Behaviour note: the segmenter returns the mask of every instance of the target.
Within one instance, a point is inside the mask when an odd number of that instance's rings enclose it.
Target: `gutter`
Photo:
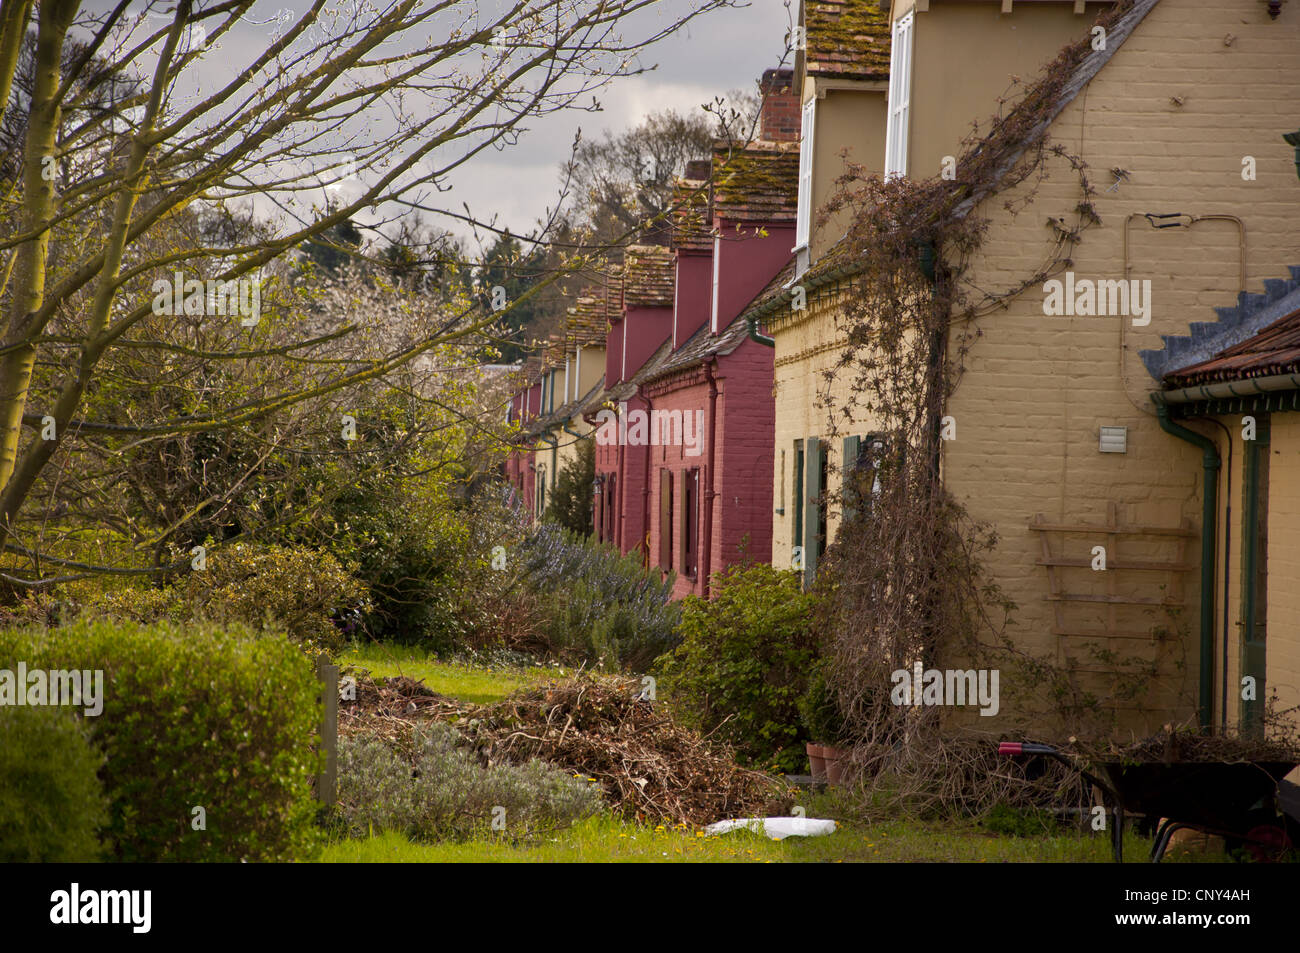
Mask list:
[[[803,285],[806,295],[846,277],[851,276],[861,271],[862,266],[858,264],[845,264],[824,272],[805,282],[796,281],[763,304],[753,309],[747,315],[746,319],[749,328],[756,330],[757,321],[791,301],[793,297],[792,289],[799,285]],[[765,337],[760,334],[759,338]]]
[[[1218,472],[1220,468],[1220,456],[1213,440],[1172,421],[1167,402],[1168,394],[1157,392],[1152,395],[1160,426],[1166,432],[1203,450],[1203,507],[1201,541],[1201,583],[1198,721],[1202,730],[1210,730],[1212,721],[1215,559],[1216,551]]]
[[[1300,374],[1290,373],[1235,381],[1193,386],[1170,391],[1157,392],[1152,398],[1158,405],[1188,403],[1204,400],[1232,397],[1251,396],[1282,391],[1300,390]]]

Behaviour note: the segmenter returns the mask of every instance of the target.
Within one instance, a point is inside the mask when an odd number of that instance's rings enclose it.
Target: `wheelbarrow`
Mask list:
[[[1098,787],[1114,807],[1115,822],[1112,828],[1112,847],[1116,863],[1123,863],[1123,821],[1126,813],[1159,819],[1149,861],[1159,864],[1175,830],[1190,829],[1224,837],[1227,848],[1245,847],[1256,860],[1267,860],[1290,848],[1300,837],[1300,802],[1294,796],[1295,786],[1281,780],[1300,763],[1293,761],[1138,763],[1107,761],[1093,764],[1096,774],[1081,767],[1079,760],[1043,743],[1001,742],[998,749],[999,756],[1044,756],[1061,762]]]

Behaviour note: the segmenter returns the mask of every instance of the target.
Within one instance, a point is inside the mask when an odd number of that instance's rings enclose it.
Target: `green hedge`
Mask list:
[[[114,858],[123,861],[286,860],[301,857],[315,844],[312,781],[321,761],[313,749],[320,719],[319,690],[312,662],[282,635],[261,634],[238,628],[150,626],[99,621],[50,630],[0,631],[0,668],[14,669],[20,659],[30,668],[104,670],[103,713],[84,719],[94,742],[107,758],[99,774],[111,806],[104,835]],[[205,809],[206,830],[194,830],[195,806]]]
[[[13,707],[0,705],[0,863],[31,862],[82,862],[98,860],[102,851],[97,835],[106,818],[106,800],[96,772],[105,759],[90,743],[84,725],[68,710],[49,707]]]

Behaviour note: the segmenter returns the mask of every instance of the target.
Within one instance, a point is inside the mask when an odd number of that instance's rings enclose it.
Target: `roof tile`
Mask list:
[[[887,80],[889,73],[891,28],[889,10],[881,10],[876,0],[812,0],[807,6],[804,14],[806,33],[805,68],[808,75],[852,80]]]

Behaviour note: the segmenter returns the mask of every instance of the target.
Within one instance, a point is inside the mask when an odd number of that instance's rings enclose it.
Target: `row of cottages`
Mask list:
[[[538,522],[550,502],[556,476],[572,463],[577,454],[578,444],[591,430],[583,415],[596,407],[603,392],[606,356],[605,347],[604,301],[584,294],[568,312],[562,334],[552,336],[540,355],[528,359],[521,370],[522,386],[507,404],[507,423],[517,427],[517,446],[504,461],[504,477],[514,491],[530,523]]]
[[[1097,190],[1090,200],[1099,218],[1047,280],[1012,295],[979,322],[961,377],[945,408],[953,430],[941,444],[943,482],[975,518],[994,527],[1000,539],[985,568],[1018,607],[1011,631],[1018,645],[1071,666],[1134,731],[1194,717],[1204,725],[1246,725],[1273,689],[1284,707],[1300,704],[1300,147],[1300,4],[1213,0],[893,0],[805,0],[796,84],[802,93],[802,147],[794,280],[759,299],[743,316],[773,342],[776,401],[772,562],[812,571],[836,527],[837,473],[870,433],[870,421],[829,421],[824,405],[846,404],[843,381],[827,385],[823,374],[846,346],[837,318],[853,290],[854,262],[835,252],[848,223],[815,217],[849,158],[887,176],[940,177],[963,189],[961,156],[974,122],[1019,107],[1015,92],[1003,104],[1013,73],[1029,82],[1070,43],[1084,54],[1034,129],[1064,153],[1050,152],[1032,204],[1019,204],[1030,182],[998,195],[975,191],[967,211],[988,225],[963,279],[969,289],[1010,291],[1052,261],[1056,221],[1074,216],[1082,194],[1068,157],[1081,157]],[[1113,669],[1095,667],[1099,652],[1154,662],[1157,674],[1143,697],[1125,701],[1110,692]],[[1131,282],[1128,313],[1101,315],[1084,282]],[[1026,156],[1041,140],[1031,134],[1015,156]],[[1104,572],[1094,570],[1097,546],[1108,554]],[[1057,293],[1071,298],[1063,314],[1050,300]]]
[[[520,425],[518,449],[508,457],[506,475],[537,520],[544,512],[555,475],[583,439],[595,441],[594,522],[598,538],[625,553],[637,551],[645,564],[675,574],[675,596],[708,595],[710,575],[744,558],[768,560],[771,550],[774,404],[771,349],[750,333],[742,314],[748,305],[792,276],[798,180],[799,99],[789,70],[768,70],[762,80],[764,99],[757,138],[747,143],[717,142],[710,158],[692,162],[678,184],[669,245],[633,245],[600,282],[585,288],[569,315],[569,328],[526,370],[528,386],[513,398],[510,415]],[[602,355],[601,379],[578,378],[577,355],[592,369],[597,349]]]

